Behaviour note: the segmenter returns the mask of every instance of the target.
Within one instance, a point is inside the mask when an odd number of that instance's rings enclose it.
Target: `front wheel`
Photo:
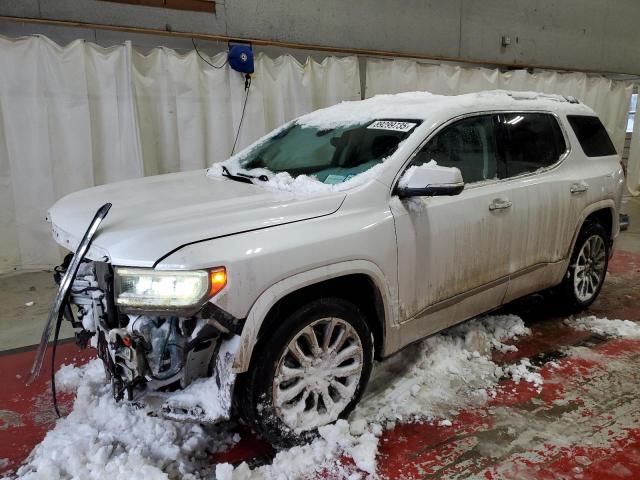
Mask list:
[[[350,302],[336,298],[327,298],[314,301],[300,308],[287,317],[269,338],[264,339],[254,353],[250,370],[237,380],[236,400],[241,414],[253,427],[275,445],[286,446],[311,438],[319,427],[345,417],[353,410],[365,387],[370,375],[373,359],[373,344],[370,331],[360,310]]]
[[[584,226],[580,233],[576,242],[569,267],[562,283],[559,287],[560,293],[566,301],[566,305],[570,311],[575,312],[581,311],[591,305],[597,297],[603,285],[608,266],[609,252],[609,237],[605,228],[597,223],[591,223]]]

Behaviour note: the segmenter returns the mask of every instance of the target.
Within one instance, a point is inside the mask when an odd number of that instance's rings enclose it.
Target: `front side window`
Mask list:
[[[589,157],[608,156],[617,154],[614,146],[605,128],[598,117],[594,116],[572,115],[568,115],[567,118],[585,154]]]
[[[500,178],[494,135],[494,121],[492,115],[481,115],[460,120],[446,127],[434,136],[416,155],[410,165],[421,165],[433,160],[440,166],[459,168],[465,183],[472,183],[490,179]]]
[[[499,136],[498,143],[502,152],[502,157],[506,164],[506,176],[511,177],[530,172],[550,166],[557,162],[567,149],[563,134],[554,116],[546,113],[522,112],[498,114]]]
[[[336,184],[341,183],[375,166],[394,153],[402,140],[409,136],[420,122],[416,120],[376,120],[376,121],[324,129],[295,123],[249,151],[240,161],[240,165],[244,170],[265,169],[273,173],[286,172],[293,177],[304,175],[311,176],[326,184]]]

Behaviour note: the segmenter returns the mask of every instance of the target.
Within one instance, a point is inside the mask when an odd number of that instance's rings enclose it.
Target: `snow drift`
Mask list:
[[[317,439],[308,444],[280,451],[271,464],[252,469],[245,463],[235,467],[228,464],[211,465],[208,460],[212,452],[225,450],[240,440],[231,423],[209,426],[181,423],[150,416],[148,411],[125,403],[116,403],[104,381],[102,366],[97,359],[80,368],[65,366],[57,373],[59,388],[78,389],[72,412],[59,421],[32,453],[17,473],[18,477],[28,479],[95,478],[132,479],[215,478],[228,480],[257,479],[308,478],[319,472],[327,472],[334,476],[359,478],[357,471],[375,474],[378,439],[384,431],[399,422],[434,420],[443,426],[450,426],[458,410],[482,405],[493,396],[498,382],[506,377],[540,386],[543,380],[526,358],[514,365],[500,366],[491,361],[491,350],[512,351],[517,348],[505,342],[530,332],[520,318],[512,315],[481,317],[452,328],[412,346],[376,366],[365,396],[350,418],[321,428]],[[610,336],[629,336],[640,339],[640,326],[632,322],[589,317],[566,322],[577,328],[585,328]],[[344,465],[341,457],[350,457],[356,466]]]

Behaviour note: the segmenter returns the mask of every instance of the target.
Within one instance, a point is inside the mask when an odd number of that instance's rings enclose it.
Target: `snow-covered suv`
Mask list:
[[[101,186],[65,196],[48,213],[56,242],[72,251],[56,274],[61,285],[43,342],[63,315],[79,327],[78,342],[96,347],[117,398],[142,399],[168,417],[215,421],[230,417],[232,409],[271,441],[280,443],[303,438],[319,427],[348,414],[363,393],[375,358],[381,359],[426,336],[528,294],[555,287],[573,310],[591,305],[601,289],[618,229],[618,213],[623,187],[623,170],[610,138],[592,109],[568,97],[498,91],[456,96],[415,93],[380,96],[360,102],[347,102],[305,115],[281,127],[232,158],[205,171],[168,174]]]

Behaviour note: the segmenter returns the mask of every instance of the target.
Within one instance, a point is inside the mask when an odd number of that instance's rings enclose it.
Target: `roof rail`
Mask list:
[[[515,100],[530,100],[541,99],[552,100],[560,102],[566,102],[574,104],[580,104],[579,100],[572,96],[532,92],[510,91],[505,92]]]

